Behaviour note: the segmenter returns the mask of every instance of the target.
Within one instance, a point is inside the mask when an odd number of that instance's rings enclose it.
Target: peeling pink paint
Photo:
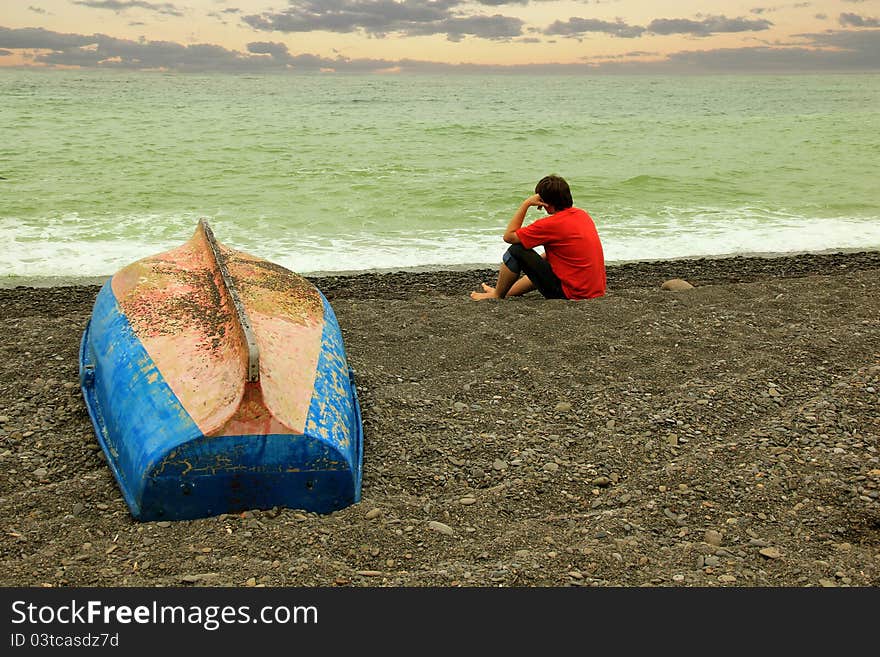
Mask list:
[[[295,324],[282,317],[272,317],[257,313],[249,314],[260,352],[260,384],[266,405],[280,421],[298,433],[303,433],[311,399],[321,346],[322,324]]]
[[[275,264],[218,244],[252,326],[260,352],[260,382],[246,383],[248,353],[238,319],[200,224],[191,240],[179,248],[135,262],[114,275],[111,283],[114,294],[154,364],[201,431],[207,435],[260,435],[270,433],[302,434],[313,390],[323,331],[323,308],[318,291],[300,276]]]

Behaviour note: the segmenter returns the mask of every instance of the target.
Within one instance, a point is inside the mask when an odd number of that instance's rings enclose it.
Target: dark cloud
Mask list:
[[[814,17],[819,20],[825,20],[828,18],[827,14],[821,13],[819,13],[814,15]]]
[[[0,28],[0,51],[8,57],[10,52],[31,58],[35,63],[48,65],[81,66],[87,68],[136,70],[163,69],[200,72],[206,71],[250,72],[335,70],[342,72],[366,73],[397,68],[406,72],[481,73],[608,73],[673,74],[677,73],[871,71],[880,71],[880,29],[865,28],[794,35],[801,40],[797,45],[779,45],[679,52],[655,61],[623,61],[605,57],[578,64],[541,64],[518,66],[457,65],[415,60],[350,59],[342,56],[327,57],[291,53],[286,44],[268,41],[253,41],[244,53],[209,44],[183,45],[175,42],[119,39],[101,34],[85,35],[57,33],[38,28]],[[633,50],[626,56],[634,58],[651,54]]]
[[[443,34],[455,42],[466,36],[490,39],[508,39],[522,34],[523,20],[499,15],[488,16],[482,15],[466,16],[455,10],[463,0],[404,0],[397,2],[390,0],[290,0],[290,6],[282,12],[243,16],[242,20],[256,30],[290,33],[320,31],[347,33],[361,31],[379,38],[391,33],[413,36]],[[490,0],[482,0],[481,4],[497,4]]]
[[[247,53],[232,51],[216,45],[206,44],[184,45],[173,42],[119,39],[102,34],[88,35],[65,34],[48,31],[41,28],[27,28],[15,29],[0,27],[0,50],[35,52],[34,62],[49,65],[79,66],[87,68],[140,70],[163,69],[198,72],[209,71],[250,72],[286,70],[291,71],[314,71],[324,69],[353,72],[374,72],[404,65],[421,70],[455,70],[455,66],[427,62],[395,61],[376,59],[353,60],[343,57],[325,58],[309,54],[290,54],[285,44],[266,42],[249,43]]]
[[[282,43],[268,42],[255,42],[247,44],[247,51],[254,54],[268,54],[274,56],[289,56],[289,50],[287,45]]]
[[[572,16],[568,21],[556,21],[545,29],[544,33],[548,35],[579,36],[588,33],[607,33],[623,38],[635,38],[640,36],[645,32],[645,28],[640,26],[631,26],[621,21],[611,22],[595,19],[586,19]]]
[[[94,43],[94,39],[82,35],[57,33],[40,28],[21,28],[15,29],[0,27],[0,47],[11,49],[40,49],[60,51],[82,47]]]
[[[817,72],[872,71],[880,70],[880,29],[852,31],[831,31],[819,34],[805,34],[795,35],[805,40],[805,45],[783,48],[763,47],[724,49],[678,53],[670,56],[667,62],[670,66],[681,71],[710,72]]]
[[[750,13],[760,15],[766,13],[776,12],[789,7],[789,5],[784,5],[780,6],[751,8]],[[811,6],[812,2],[801,2],[790,5],[791,8],[803,8]]]
[[[573,17],[566,21],[556,21],[543,31],[548,35],[581,36],[587,33],[598,32],[610,34],[623,38],[636,38],[648,33],[661,35],[680,34],[689,34],[697,36],[707,36],[718,33],[725,33],[766,30],[774,24],[764,19],[729,18],[722,16],[706,16],[700,20],[682,19],[655,19],[646,27],[628,24],[621,21],[611,22],[602,20]],[[751,11],[758,13],[769,10],[758,8]]]
[[[723,16],[708,16],[698,21],[687,19],[656,19],[651,21],[647,28],[648,32],[661,35],[678,34],[690,34],[696,36],[707,36],[718,33],[732,33],[748,31],[760,31],[769,29],[773,23],[765,19],[752,20],[744,18],[735,18],[731,19]]]
[[[266,68],[280,68],[299,71],[333,70],[347,72],[373,72],[395,68],[399,66],[401,62],[377,59],[371,59],[351,60],[344,57],[328,58],[310,54],[291,54],[286,44],[275,42],[252,42],[247,45],[247,50],[261,60]]]
[[[231,7],[229,8],[225,8],[218,12],[209,12],[207,15],[218,20],[224,25],[228,25],[229,23],[226,19],[231,16],[239,14],[243,11],[238,8]]]
[[[32,6],[28,6],[28,10],[38,14],[40,14],[44,15],[48,13],[46,10],[39,7]]]
[[[50,65],[72,65],[90,68],[114,68],[145,69],[164,68],[184,70],[237,70],[247,64],[247,58],[218,46],[204,44],[185,46],[177,43],[160,41],[134,41],[116,38],[101,34],[89,35],[66,34],[48,31],[41,28],[12,29],[0,27],[0,47],[8,49],[19,49],[39,52],[33,61]]]
[[[493,40],[504,40],[522,35],[523,21],[517,18],[503,16],[498,14],[491,16],[484,16],[480,15],[465,17],[451,17],[435,23],[426,23],[415,25],[402,32],[410,36],[444,34],[452,41],[459,41],[467,36]]]
[[[72,0],[74,4],[100,9],[106,9],[119,12],[134,8],[144,9],[158,13],[176,16],[183,16],[183,13],[173,5],[169,3],[161,3],[159,4],[147,2],[143,0]]]
[[[611,60],[624,60],[649,56],[656,57],[660,54],[656,52],[640,51],[631,51],[626,53],[618,54],[601,55],[592,57],[583,57],[582,60],[588,61]]]
[[[0,49],[0,57],[10,56],[14,54],[12,51],[8,50]]]
[[[250,15],[243,17],[243,21],[255,29],[290,33],[295,32],[327,31],[345,33],[361,30],[376,34],[402,31],[415,25],[439,22],[451,16],[450,9],[458,4],[457,0],[434,2],[427,0],[406,0],[399,2],[376,0],[290,0],[290,7],[281,13],[266,12],[259,15]]]
[[[851,13],[841,13],[839,17],[839,22],[841,26],[862,27],[880,27],[880,19],[871,17],[865,17]]]

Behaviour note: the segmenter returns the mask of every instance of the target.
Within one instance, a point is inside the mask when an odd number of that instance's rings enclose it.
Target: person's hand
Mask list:
[[[547,204],[541,199],[540,195],[534,194],[526,199],[524,202],[528,207],[533,207],[546,208]]]

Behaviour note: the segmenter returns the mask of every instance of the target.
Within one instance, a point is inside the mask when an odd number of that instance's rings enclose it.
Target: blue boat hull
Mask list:
[[[83,335],[80,352],[80,375],[82,391],[97,437],[133,517],[142,521],[191,519],[258,508],[289,507],[323,514],[360,501],[363,458],[363,430],[353,374],[347,365],[340,330],[332,308],[320,292],[324,324],[313,389],[303,432],[235,435],[205,435],[158,369],[119,303],[109,280],[98,294],[91,318]]]

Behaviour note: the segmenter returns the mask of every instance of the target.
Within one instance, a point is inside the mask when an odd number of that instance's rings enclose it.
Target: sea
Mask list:
[[[296,74],[238,75],[0,69],[0,280],[7,285],[38,279],[105,277],[134,261],[181,245],[205,218],[219,242],[275,262],[304,275],[496,266],[506,245],[500,238],[513,212],[545,174],[558,174],[570,183],[575,205],[588,211],[598,227],[607,262],[880,248],[880,74],[671,76],[383,75]],[[525,221],[544,216],[533,208]]]

